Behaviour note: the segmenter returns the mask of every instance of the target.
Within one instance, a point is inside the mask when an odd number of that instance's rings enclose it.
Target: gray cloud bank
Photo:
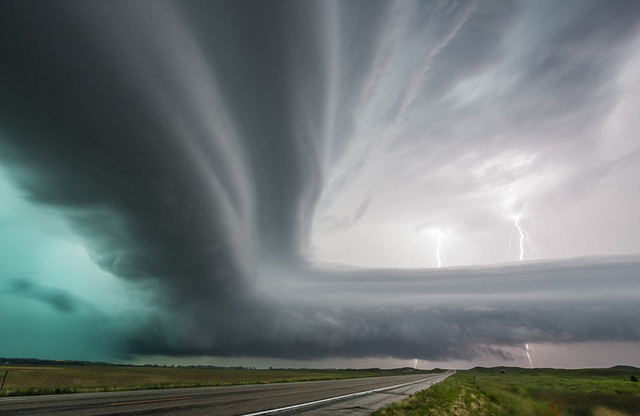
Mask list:
[[[592,168],[574,169],[599,152],[590,130],[602,122],[619,92],[611,81],[636,33],[640,12],[637,2],[586,2],[569,6],[552,3],[533,8],[518,2],[407,3],[403,2],[83,2],[3,2],[0,6],[0,161],[33,202],[59,208],[85,240],[93,259],[104,269],[124,279],[155,282],[159,314],[126,335],[129,354],[256,356],[299,358],[382,356],[446,360],[505,354],[498,347],[538,341],[640,340],[638,299],[640,263],[635,256],[428,272],[399,270],[340,270],[310,266],[306,257],[314,246],[313,230],[341,230],[363,223],[378,203],[395,198],[410,211],[425,205],[403,195],[402,186],[420,165],[436,173],[460,154],[472,166],[480,166],[494,151],[542,149],[533,162],[504,172],[495,166],[483,169],[485,183],[556,164],[571,173],[540,200],[558,205],[569,189],[585,189],[605,177],[620,158],[602,160]],[[482,106],[455,97],[466,81],[499,63],[509,70],[486,91],[479,90]],[[473,183],[450,183],[429,193],[435,199],[470,205],[462,196]],[[541,37],[518,31],[522,21],[529,18],[547,22]],[[422,155],[386,171],[376,164],[383,156]],[[379,197],[380,186],[393,179],[393,192]],[[547,20],[544,16],[567,14],[566,20]],[[389,203],[386,216],[393,216],[398,206]],[[496,113],[502,114],[498,122],[486,122]],[[559,138],[580,137],[580,144]],[[629,152],[627,165],[638,156]]]
[[[640,341],[640,326],[635,318],[640,311],[638,302],[640,258],[635,257],[552,261],[477,268],[444,269],[435,271],[361,270],[354,271],[318,269],[291,270],[301,276],[293,284],[290,276],[271,283],[232,307],[218,308],[213,304],[195,314],[187,307],[167,321],[155,321],[131,344],[132,350],[146,354],[260,356],[300,359],[337,356],[341,357],[386,356],[432,360],[481,359],[493,354],[510,360],[510,352],[500,347],[521,346],[528,342]]]

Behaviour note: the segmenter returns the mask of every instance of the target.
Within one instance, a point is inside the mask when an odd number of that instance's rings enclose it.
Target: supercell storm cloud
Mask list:
[[[3,333],[15,334],[0,353],[14,356],[39,339],[39,316],[69,336],[65,342],[90,346],[109,338],[100,353],[76,352],[90,358],[149,356],[255,357],[301,359],[389,357],[438,361],[513,358],[513,349],[529,343],[640,342],[640,131],[636,120],[640,105],[640,6],[634,1],[527,2],[511,1],[381,1],[305,2],[203,1],[15,2],[0,4],[0,193],[6,202],[0,210],[0,281],[1,315],[23,319],[24,334],[10,318],[0,324]]]

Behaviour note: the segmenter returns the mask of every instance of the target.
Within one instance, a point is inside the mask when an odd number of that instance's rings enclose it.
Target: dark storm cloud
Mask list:
[[[521,346],[528,342],[550,342],[557,343],[602,340],[640,340],[640,328],[632,322],[639,310],[633,301],[616,301],[617,305],[605,301],[596,306],[572,303],[560,304],[511,305],[492,309],[453,307],[427,307],[411,306],[327,309],[298,307],[261,308],[253,313],[247,313],[248,307],[239,315],[225,316],[225,324],[212,324],[196,328],[203,332],[182,333],[156,324],[137,336],[130,345],[130,351],[138,354],[203,355],[226,356],[260,356],[297,359],[314,359],[326,357],[393,357],[409,359],[414,358],[429,360],[473,359],[492,355],[509,357],[504,347]],[[258,323],[247,326],[247,322]]]
[[[245,283],[242,268],[235,260],[238,254],[233,239],[248,237],[233,227],[234,220],[250,223],[251,218],[243,218],[242,187],[227,176],[234,171],[225,167],[236,160],[219,161],[222,152],[215,142],[217,131],[205,131],[196,114],[187,114],[174,74],[169,73],[168,63],[161,60],[154,72],[128,67],[136,64],[126,52],[128,48],[137,48],[142,62],[154,59],[152,46],[137,38],[134,27],[119,28],[120,23],[134,24],[133,12],[144,4],[129,6],[123,2],[110,9],[97,4],[62,2],[43,4],[4,3],[2,15],[2,98],[1,108],[2,160],[11,167],[13,176],[34,201],[62,208],[89,242],[94,259],[105,269],[124,278],[155,278],[188,297],[216,297],[235,291]],[[173,118],[188,117],[191,131],[181,131],[163,111],[161,98],[176,108]],[[108,49],[109,39],[97,38],[95,27],[115,36],[121,42]],[[164,81],[160,91],[149,90],[153,80]],[[138,70],[142,72],[139,79],[129,74]],[[211,114],[216,122],[222,124],[216,114]]]
[[[3,2],[0,6],[0,161],[33,202],[58,208],[84,238],[94,261],[120,278],[155,281],[160,312],[143,327],[126,334],[132,354],[255,356],[298,358],[385,356],[446,360],[492,355],[510,358],[500,347],[535,342],[567,342],[589,340],[639,340],[637,291],[638,260],[629,258],[571,264],[544,263],[488,269],[476,268],[428,273],[392,270],[345,271],[304,267],[313,218],[324,191],[329,205],[365,171],[368,156],[419,130],[431,133],[402,151],[431,146],[437,139],[449,145],[436,156],[425,153],[419,164],[437,168],[442,155],[468,147],[478,148],[479,159],[496,142],[499,129],[507,125],[524,134],[512,143],[527,142],[527,130],[569,118],[575,112],[601,115],[609,107],[607,82],[622,59],[617,55],[638,24],[637,2],[591,3],[567,27],[553,28],[521,47],[523,53],[510,63],[520,75],[503,95],[493,97],[483,106],[454,105],[445,98],[465,80],[505,59],[507,31],[514,28],[525,6],[511,3],[462,2],[454,5],[353,2],[64,2],[51,3]],[[361,221],[377,196],[368,192],[347,215],[334,217],[335,228],[345,229]],[[33,289],[23,282],[14,288],[64,310],[65,298]],[[265,283],[261,268],[277,265],[282,276]],[[487,122],[486,114],[505,111],[503,123]],[[462,128],[474,133],[464,142],[454,137]],[[356,161],[345,163],[343,153],[355,147]],[[393,58],[406,41],[415,51]],[[346,165],[335,177],[328,178],[329,167]],[[421,122],[405,129],[403,123],[419,114]],[[404,13],[411,18],[399,26],[395,19]],[[428,102],[417,111],[413,104]]]
[[[316,36],[320,29],[309,30],[304,26],[323,5],[271,4],[232,2],[207,5],[195,2],[183,10],[171,3],[123,2],[108,6],[94,3],[62,2],[31,7],[32,3],[8,3],[3,5],[3,45],[1,122],[3,163],[11,167],[12,176],[29,194],[32,200],[62,208],[88,242],[93,257],[104,268],[123,278],[158,278],[175,297],[204,298],[240,291],[251,275],[254,256],[296,261],[321,180],[314,140],[323,139],[294,131],[290,79],[295,71],[309,78],[309,107],[322,108],[324,79]],[[190,18],[195,37],[184,28]],[[203,97],[198,94],[212,91],[219,96]],[[137,19],[146,14],[149,21]]]
[[[74,296],[64,290],[54,288],[44,287],[34,282],[27,277],[16,277],[10,281],[8,285],[1,291],[16,296],[34,299],[48,305],[58,312],[71,313],[75,312],[83,303]]]
[[[492,356],[511,359],[507,347],[520,347],[526,343],[541,342],[557,343],[587,341],[640,341],[640,325],[635,318],[640,310],[635,294],[639,289],[640,258],[636,257],[543,262],[480,268],[466,268],[432,271],[369,270],[359,271],[296,270],[302,277],[298,284],[284,283],[278,289],[266,288],[264,294],[250,297],[230,307],[199,310],[197,316],[184,309],[165,321],[161,319],[148,324],[129,344],[130,352],[140,354],[239,356],[263,356],[296,359],[313,359],[323,357],[392,357],[434,360],[471,359]]]

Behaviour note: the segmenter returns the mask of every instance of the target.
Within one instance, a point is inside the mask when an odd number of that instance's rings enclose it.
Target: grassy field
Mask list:
[[[312,370],[282,369],[266,370],[199,367],[144,367],[122,366],[44,366],[22,365],[0,365],[0,384],[6,371],[9,372],[4,388],[0,392],[0,396],[6,396],[127,390],[209,386],[268,383],[356,378],[380,376],[400,375],[410,373],[422,373],[414,370]]]
[[[540,369],[530,370],[513,368],[479,369],[459,372],[445,381],[427,390],[419,392],[402,401],[375,412],[373,416],[416,416],[420,415],[495,416],[547,416],[551,415],[564,416],[640,416],[640,383],[630,381],[630,375],[640,376],[640,369],[620,367],[610,369],[566,370]]]

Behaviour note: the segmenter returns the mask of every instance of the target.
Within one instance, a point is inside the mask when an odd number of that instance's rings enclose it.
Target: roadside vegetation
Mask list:
[[[569,370],[502,368],[485,369],[481,368],[468,371],[462,371],[429,389],[417,393],[404,400],[377,411],[371,416],[443,416],[447,415],[466,416],[547,416],[551,415],[564,416],[640,416],[640,383],[636,382],[640,369],[629,367],[615,367],[610,369]]]
[[[159,367],[104,365],[80,365],[74,366],[54,365],[50,366],[34,365],[0,365],[0,383],[8,370],[5,385],[0,392],[0,396],[7,396],[132,390],[216,386],[246,384],[279,383],[286,382],[328,380],[427,373],[431,372],[408,369],[383,370],[377,369],[351,370],[278,369],[263,370],[243,368],[195,367]]]

